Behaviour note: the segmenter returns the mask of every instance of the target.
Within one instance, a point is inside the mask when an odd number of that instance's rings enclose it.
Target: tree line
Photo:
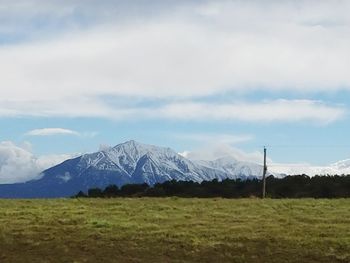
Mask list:
[[[259,179],[250,179],[246,180],[238,179],[227,179],[220,181],[216,179],[210,181],[204,181],[200,183],[189,181],[168,181],[150,186],[147,184],[127,184],[120,187],[113,185],[108,185],[105,189],[95,188],[91,188],[85,193],[81,191],[73,197],[98,197],[102,198],[123,197],[169,197],[173,196],[182,197],[189,197],[208,198],[212,197],[235,198],[260,197],[262,190],[262,181]],[[277,178],[270,176],[266,178],[267,192],[267,197],[274,198],[342,198],[350,197],[350,175],[320,176],[310,177],[305,174],[301,175],[288,176],[281,178]]]

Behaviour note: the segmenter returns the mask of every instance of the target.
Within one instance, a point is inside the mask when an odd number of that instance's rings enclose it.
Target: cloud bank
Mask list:
[[[255,122],[299,122],[306,121],[318,124],[326,124],[334,122],[343,118],[347,115],[347,109],[341,105],[330,105],[323,102],[311,100],[287,100],[283,99],[257,102],[247,102],[241,101],[229,103],[220,103],[214,102],[210,103],[202,102],[183,101],[164,103],[157,105],[142,106],[136,105],[124,105],[120,106],[107,103],[105,104],[101,101],[96,101],[92,100],[77,101],[73,105],[68,102],[62,102],[54,101],[58,104],[67,106],[57,108],[53,102],[32,103],[26,104],[24,103],[13,105],[7,102],[0,104],[0,116],[8,116],[71,117],[94,117],[115,120],[136,119],[142,116],[143,119],[164,119],[206,121],[232,121]],[[63,132],[67,133],[67,131],[49,130],[41,130],[31,132],[39,134]]]
[[[197,102],[201,98],[224,94],[286,91],[298,94],[350,90],[350,52],[349,17],[350,3],[346,1],[274,1],[157,1],[130,3],[126,1],[103,1],[97,5],[95,1],[52,1],[44,4],[40,1],[27,1],[4,1],[0,12],[4,19],[0,31],[8,41],[0,47],[0,70],[1,74],[0,107],[0,116],[30,115],[35,116],[78,116],[99,117],[114,116],[118,119],[142,110],[152,117],[156,115],[150,106],[145,109],[133,108],[132,102],[137,98],[143,100],[158,100],[159,104],[154,111],[160,110],[160,118],[181,118],[180,108],[185,107],[189,116],[198,115],[198,111],[208,106]],[[312,120],[323,122],[335,121],[342,114],[336,106],[323,106],[313,102],[289,101],[296,106],[272,112],[267,121],[285,120],[289,121]],[[241,120],[256,121],[265,120],[258,111],[245,109],[253,102],[243,102],[232,105],[208,105],[216,111],[207,111],[208,119],[223,120]],[[276,101],[270,101],[271,106],[259,101],[256,106],[264,106],[263,112],[269,112],[276,107]],[[41,17],[46,17],[47,26],[38,26]],[[307,112],[302,114],[297,108],[301,105]],[[186,100],[185,105],[178,104],[178,100]],[[285,101],[278,104],[289,104]]]
[[[44,170],[72,157],[72,155],[65,154],[59,155],[50,155],[38,157],[33,154],[28,147],[24,146],[23,147],[15,145],[13,142],[8,141],[0,142],[0,184],[10,183],[23,182],[40,177],[40,173]]]
[[[199,120],[203,119],[222,120],[236,120],[250,122],[285,122],[308,121],[313,121],[317,123],[327,123],[332,122],[344,117],[345,113],[344,107],[330,106],[316,101],[304,100],[277,100],[273,101],[253,103],[247,103],[219,104],[195,103],[181,103],[169,105],[166,106],[157,110],[158,115],[176,119]]]

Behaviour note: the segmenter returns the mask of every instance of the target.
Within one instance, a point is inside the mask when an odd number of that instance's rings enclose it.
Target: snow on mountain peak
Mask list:
[[[262,169],[261,165],[247,162],[239,162],[230,156],[222,157],[213,161],[196,161],[188,159],[169,148],[145,144],[130,140],[99,152],[83,155],[78,165],[79,168],[82,172],[91,169],[98,171],[106,171],[120,173],[127,177],[133,182],[145,182],[151,184],[173,179],[178,180],[190,180],[199,182],[205,180],[232,178],[237,178],[260,177],[262,173]]]
[[[141,162],[147,160],[160,167],[157,171],[162,171],[162,173],[168,175],[168,173],[175,172],[182,175],[192,172],[196,167],[192,162],[181,156],[171,149],[167,148],[144,144],[132,140],[117,145],[99,152],[83,155],[79,164],[80,169],[91,169],[113,171],[121,171],[131,177],[133,176]],[[152,166],[148,165],[150,170]]]
[[[331,165],[333,167],[337,169],[349,169],[350,167],[350,159],[344,159],[346,160],[342,160],[335,163]]]

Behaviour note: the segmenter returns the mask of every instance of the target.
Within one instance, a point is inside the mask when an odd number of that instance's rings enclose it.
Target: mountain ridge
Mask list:
[[[139,143],[133,140],[131,140],[112,147],[92,153],[88,153],[72,159],[67,160],[42,172],[42,177],[25,183],[20,183],[9,185],[0,185],[0,197],[22,198],[45,197],[66,197],[75,194],[80,190],[85,191],[93,187],[98,187],[102,188],[112,184],[120,186],[125,184],[142,183],[146,183],[150,185],[170,180],[199,182],[204,181],[210,181],[214,179],[222,180],[226,178],[235,179],[240,178],[244,179],[260,177],[262,173],[262,166],[253,163],[243,162],[228,158],[224,159],[223,158],[213,161],[192,161],[182,156],[170,148]]]

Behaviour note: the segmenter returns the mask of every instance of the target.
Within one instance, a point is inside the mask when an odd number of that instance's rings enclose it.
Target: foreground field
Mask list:
[[[216,199],[142,198],[138,199],[75,199],[29,200],[0,200],[0,262],[184,262],[350,262],[350,200],[343,199],[335,200],[267,200],[245,199],[238,200]]]

